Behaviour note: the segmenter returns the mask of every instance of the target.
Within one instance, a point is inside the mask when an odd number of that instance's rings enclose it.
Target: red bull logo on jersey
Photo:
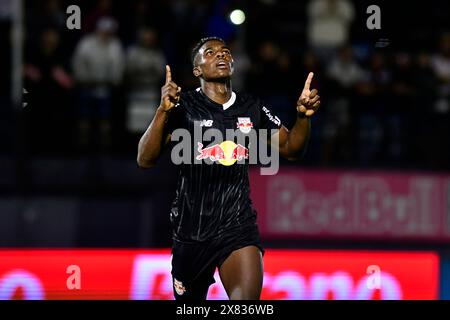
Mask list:
[[[250,118],[248,117],[238,117],[237,128],[242,132],[246,134],[250,133],[250,132],[253,127],[253,123],[252,123]]]
[[[237,121],[233,121],[241,129],[231,128],[225,129],[225,133],[217,128],[201,128],[198,121],[193,130],[193,137],[191,131],[184,128],[179,128],[172,131],[171,138],[172,141],[177,141],[178,143],[172,147],[171,156],[173,164],[178,165],[184,164],[189,165],[194,165],[211,164],[216,162],[224,166],[230,166],[236,164],[261,164],[260,170],[262,175],[274,175],[278,171],[279,165],[279,155],[278,148],[279,142],[277,133],[278,129],[261,129],[255,130],[249,117],[244,117]],[[244,131],[249,133],[243,134]]]
[[[216,144],[212,146],[204,148],[202,143],[198,142],[198,151],[200,154],[195,158],[198,160],[208,159],[215,162],[216,161],[225,166],[230,166],[239,161],[249,158],[249,149],[244,146],[240,144],[236,144],[232,141],[225,141],[220,144]]]

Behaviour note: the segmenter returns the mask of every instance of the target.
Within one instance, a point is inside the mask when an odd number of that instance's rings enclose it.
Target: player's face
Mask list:
[[[233,65],[233,60],[230,49],[222,42],[214,40],[205,43],[200,49],[197,58],[197,65],[194,69],[194,76],[201,77],[206,81],[210,80],[229,79],[233,73],[234,70]]]

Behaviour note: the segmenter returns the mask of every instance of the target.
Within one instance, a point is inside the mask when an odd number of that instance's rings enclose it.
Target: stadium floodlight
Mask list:
[[[244,23],[245,19],[245,14],[242,10],[236,9],[231,12],[230,17],[231,22],[236,25],[240,25],[240,24]]]

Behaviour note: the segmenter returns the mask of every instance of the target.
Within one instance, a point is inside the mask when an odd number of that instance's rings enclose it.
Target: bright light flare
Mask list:
[[[236,9],[231,12],[230,17],[231,22],[236,25],[240,25],[240,24],[244,23],[246,16],[245,18],[245,14],[242,10]]]

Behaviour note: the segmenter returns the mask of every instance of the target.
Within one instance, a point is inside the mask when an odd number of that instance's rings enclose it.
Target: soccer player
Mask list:
[[[263,251],[256,222],[256,214],[249,196],[248,164],[219,161],[224,159],[223,149],[216,144],[214,152],[209,152],[210,159],[217,160],[212,163],[193,163],[180,165],[177,191],[170,214],[173,231],[172,262],[172,272],[175,300],[205,300],[209,286],[215,282],[213,275],[218,267],[221,281],[230,300],[247,299],[256,300],[260,298],[263,280]],[[146,168],[154,166],[164,147],[171,139],[171,135],[175,129],[183,128],[193,134],[195,126],[201,126],[202,130],[213,128],[225,133],[226,129],[236,129],[242,125],[257,130],[261,129],[274,130],[278,143],[277,148],[280,155],[290,160],[296,160],[301,157],[308,140],[310,129],[310,118],[318,109],[320,102],[317,90],[310,90],[313,73],[309,74],[297,103],[297,119],[291,130],[285,128],[271,110],[258,99],[249,95],[232,91],[233,59],[230,50],[222,39],[215,37],[202,38],[192,52],[193,73],[200,81],[200,89],[185,92],[173,81],[170,68],[166,65],[166,81],[162,89],[161,102],[151,123],[139,142],[137,159],[139,167]],[[192,145],[193,157],[201,155],[208,141]]]

